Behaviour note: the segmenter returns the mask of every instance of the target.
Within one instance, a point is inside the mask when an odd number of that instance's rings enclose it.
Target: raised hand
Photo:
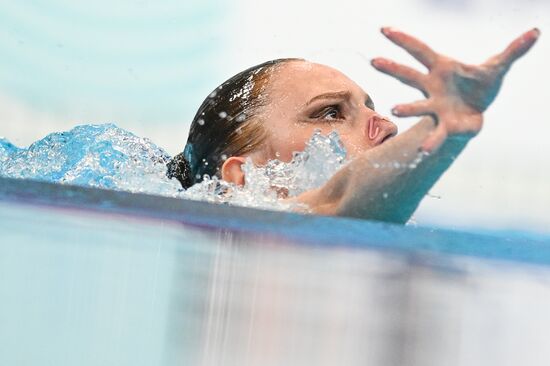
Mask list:
[[[392,110],[393,114],[400,117],[428,115],[434,116],[438,124],[435,130],[423,144],[422,149],[429,152],[438,148],[448,135],[463,135],[469,137],[476,135],[481,129],[483,122],[482,114],[494,100],[500,89],[504,77],[514,62],[525,54],[533,46],[541,32],[535,28],[525,33],[512,42],[504,51],[490,58],[480,65],[469,65],[437,53],[421,41],[407,34],[392,28],[382,28],[382,33],[391,41],[404,49],[425,66],[430,71],[426,74],[384,58],[374,58],[371,64],[378,70],[396,78],[402,82],[421,91],[425,95],[426,99],[411,103],[396,105]]]

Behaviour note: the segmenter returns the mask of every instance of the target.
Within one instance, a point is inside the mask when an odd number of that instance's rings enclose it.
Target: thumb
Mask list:
[[[495,63],[500,64],[507,69],[509,69],[513,63],[527,53],[536,42],[540,35],[540,30],[537,28],[535,28],[527,32],[526,32],[511,42],[505,50],[488,60],[489,63]]]

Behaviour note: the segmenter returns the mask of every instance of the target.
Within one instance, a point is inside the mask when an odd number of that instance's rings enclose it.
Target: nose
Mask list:
[[[374,115],[370,116],[367,122],[366,129],[365,133],[369,140],[373,141],[377,138],[380,133],[381,129],[381,126],[384,121],[389,122],[389,120],[377,114],[372,114]]]

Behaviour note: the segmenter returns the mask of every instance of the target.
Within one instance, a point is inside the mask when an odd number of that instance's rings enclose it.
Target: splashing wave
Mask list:
[[[30,179],[59,183],[161,195],[235,205],[278,210],[297,209],[296,205],[280,198],[293,197],[307,190],[320,186],[346,163],[346,152],[336,131],[324,137],[318,130],[314,133],[303,152],[297,152],[289,163],[276,160],[269,161],[265,166],[256,167],[249,158],[243,166],[246,184],[242,187],[222,181],[216,177],[205,177],[204,181],[186,190],[182,190],[177,180],[166,178],[166,166],[171,157],[148,139],[139,137],[112,124],[78,126],[67,132],[53,133],[23,149],[17,147],[4,139],[0,139],[0,175],[13,178]]]

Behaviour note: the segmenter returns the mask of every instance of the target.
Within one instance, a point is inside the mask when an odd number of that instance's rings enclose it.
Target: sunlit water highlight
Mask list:
[[[78,126],[69,131],[53,133],[25,148],[18,148],[5,139],[0,139],[0,176],[15,178],[39,180],[57,183],[152,194],[252,207],[278,210],[299,209],[296,205],[281,199],[281,195],[292,197],[310,189],[319,187],[346,163],[346,152],[336,131],[326,136],[317,131],[312,136],[303,152],[297,152],[290,163],[272,159],[266,166],[256,167],[250,159],[245,162],[244,167],[246,185],[242,187],[222,181],[216,177],[206,177],[204,181],[186,190],[181,189],[179,182],[166,176],[166,164],[172,159],[165,151],[146,138],[139,137],[112,124]]]

